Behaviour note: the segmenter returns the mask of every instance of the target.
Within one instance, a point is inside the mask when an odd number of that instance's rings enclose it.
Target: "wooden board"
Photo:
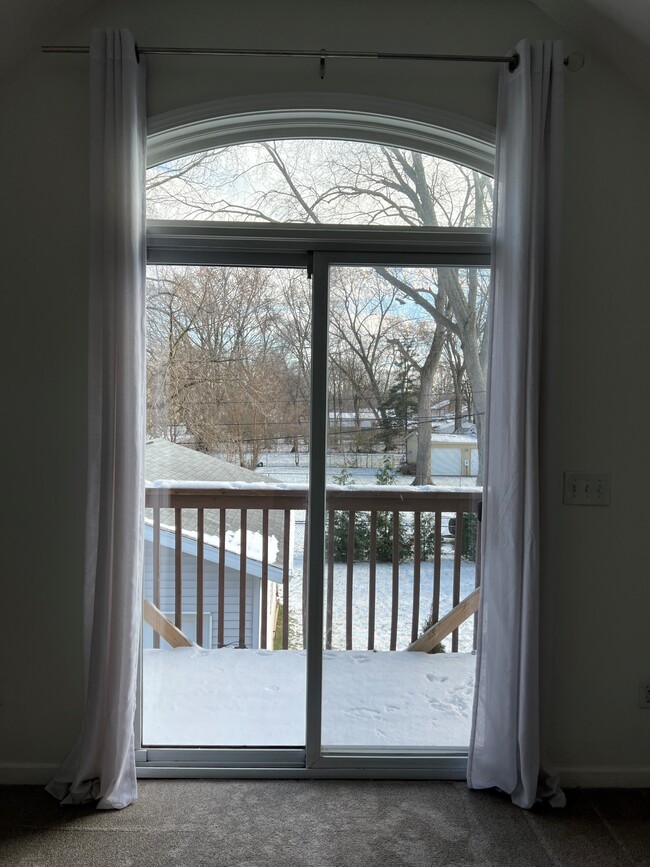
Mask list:
[[[174,648],[185,646],[193,647],[197,646],[179,629],[148,599],[144,599],[143,606],[145,622],[152,627],[155,633],[159,635],[169,644]]]
[[[480,587],[478,587],[406,649],[410,651],[428,652],[448,636],[466,620],[478,610],[480,598]]]

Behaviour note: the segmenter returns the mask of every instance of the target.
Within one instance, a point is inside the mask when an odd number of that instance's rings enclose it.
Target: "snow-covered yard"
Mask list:
[[[172,650],[148,650],[144,651],[143,690],[143,744],[149,746],[299,746],[305,743],[305,651],[292,650],[282,651],[179,648]],[[476,656],[469,654],[428,654],[413,652],[325,651],[323,655],[323,744],[332,746],[401,747],[467,747],[469,742]]]

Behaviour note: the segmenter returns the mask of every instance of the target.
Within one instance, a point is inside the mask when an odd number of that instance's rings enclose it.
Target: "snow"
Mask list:
[[[264,538],[263,534],[247,530],[246,537],[246,558],[262,562]],[[237,555],[241,554],[241,529],[234,531],[226,531],[225,538],[225,550],[229,553]],[[275,535],[269,533],[268,540],[268,564],[273,565],[277,562],[279,550],[279,541]],[[216,549],[220,548],[220,538],[216,535],[204,533],[203,540],[205,545]],[[183,528],[182,533],[183,537],[194,541],[198,541],[198,532],[194,530]],[[160,522],[160,529],[168,533],[175,534],[175,526]],[[145,524],[153,527],[153,520],[145,517]]]
[[[143,677],[143,741],[145,746],[300,746],[305,744],[305,686],[306,656],[304,651],[179,648],[172,650],[144,650]],[[469,743],[476,657],[471,654],[428,654],[413,652],[323,651],[323,744],[333,746],[398,747],[467,747]]]
[[[271,483],[264,482],[262,486],[257,482],[241,482],[189,480],[180,480],[167,479],[163,480],[155,480],[151,486],[158,489],[189,490],[249,490],[260,491],[287,490],[305,492],[309,489],[307,484]]]
[[[233,490],[251,490],[256,491],[263,490],[264,494],[276,491],[289,491],[307,494],[309,490],[309,485],[305,483],[269,483],[265,482],[261,485],[254,482],[230,482],[167,480],[155,480],[151,487],[159,489],[182,490],[205,490],[210,491]],[[482,494],[482,488],[472,485],[451,486],[446,484],[420,486],[391,484],[390,486],[374,484],[352,484],[340,485],[331,483],[326,485],[328,491],[336,492],[349,491],[371,495],[380,491],[395,493],[406,493],[410,494],[427,493],[443,494],[447,493]]]
[[[477,446],[477,435],[449,434],[433,433],[431,437],[432,445],[440,444],[469,445]]]

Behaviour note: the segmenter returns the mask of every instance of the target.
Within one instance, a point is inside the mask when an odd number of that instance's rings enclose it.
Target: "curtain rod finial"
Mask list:
[[[564,60],[564,64],[569,71],[577,71],[583,68],[585,64],[585,56],[581,52],[575,51],[567,56]]]

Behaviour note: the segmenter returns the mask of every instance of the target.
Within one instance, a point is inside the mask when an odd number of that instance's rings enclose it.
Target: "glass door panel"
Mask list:
[[[147,417],[143,661],[142,744],[151,747],[283,747],[305,745],[305,655],[303,647],[303,611],[304,533],[308,491],[311,336],[311,289],[304,270],[252,267],[164,265],[148,268],[147,305]]]
[[[489,271],[464,267],[394,267],[375,265],[329,265],[329,283],[326,540],[324,562],[321,743],[324,754],[351,751],[399,755],[405,752],[434,752],[468,747],[474,684],[474,624],[480,576],[478,506],[481,500],[485,374],[483,365]]]

